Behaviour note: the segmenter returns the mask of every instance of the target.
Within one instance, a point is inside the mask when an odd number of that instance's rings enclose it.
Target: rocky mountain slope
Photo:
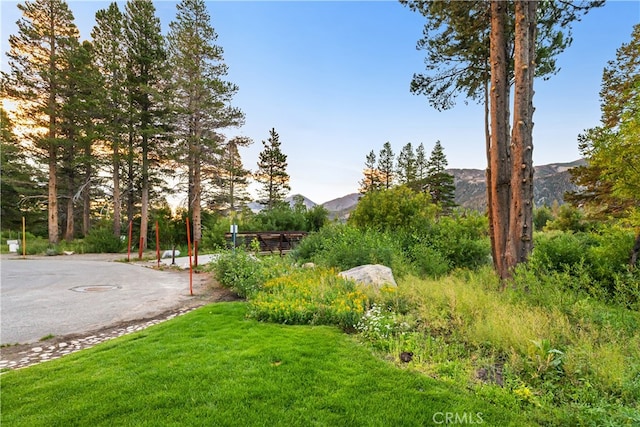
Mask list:
[[[557,163],[545,165],[534,166],[534,206],[550,206],[555,200],[560,204],[564,203],[564,194],[568,191],[573,191],[577,188],[570,180],[569,168],[586,164],[583,159],[568,163]],[[471,209],[486,210],[486,192],[485,171],[476,169],[451,169],[447,171],[454,176],[455,189],[455,202],[460,206]]]
[[[577,188],[570,180],[569,168],[586,164],[583,159],[568,163],[558,163],[536,166],[534,168],[534,206],[551,206],[555,200],[560,204],[564,203],[564,194]],[[462,207],[484,211],[486,207],[486,192],[485,171],[478,169],[448,169],[449,173],[454,176],[455,192],[455,203]],[[321,204],[329,213],[329,219],[346,220],[357,204],[362,195],[358,193],[353,193]],[[297,197],[301,197],[308,210],[318,205],[303,195],[293,195],[284,199],[293,206]],[[249,205],[254,211],[258,211],[264,206],[254,203]]]

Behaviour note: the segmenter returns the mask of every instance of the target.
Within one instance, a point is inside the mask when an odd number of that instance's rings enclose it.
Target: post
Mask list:
[[[23,258],[27,257],[26,256],[26,221],[24,215],[22,218],[22,235],[23,233],[22,240],[22,246]]]
[[[193,296],[193,271],[192,267],[191,250],[191,241],[190,230],[189,219],[187,216],[186,220],[187,236],[188,249],[189,265],[189,283],[190,295]]]
[[[142,236],[140,236],[139,243],[139,260],[143,259],[142,258],[143,252],[144,241],[144,237]]]
[[[236,224],[232,224],[230,227],[230,231],[232,234],[233,251],[235,251],[236,247],[236,235],[238,230],[238,226]]]
[[[157,219],[155,223],[156,233],[156,245],[157,265],[159,269],[160,263],[160,255],[159,236],[159,225]]]

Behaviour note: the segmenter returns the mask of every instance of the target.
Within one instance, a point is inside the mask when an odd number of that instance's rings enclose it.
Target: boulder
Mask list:
[[[378,289],[385,285],[393,287],[397,287],[397,284],[393,276],[392,270],[388,267],[379,264],[373,265],[370,264],[356,267],[346,271],[340,272],[339,275],[348,279],[350,279],[362,284],[368,285]]]
[[[162,254],[161,258],[163,259],[168,258],[172,258],[173,256],[173,250],[165,250]],[[180,252],[179,250],[175,250],[175,257],[179,257],[180,256]]]

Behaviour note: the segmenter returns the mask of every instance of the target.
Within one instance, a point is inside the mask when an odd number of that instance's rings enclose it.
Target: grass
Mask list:
[[[436,424],[448,412],[468,420],[481,418],[486,425],[527,425],[526,419],[517,412],[491,402],[491,387],[478,389],[476,396],[465,388],[439,382],[414,371],[399,369],[390,363],[375,357],[367,348],[333,326],[291,326],[268,324],[246,319],[247,307],[245,303],[221,303],[207,306],[173,320],[54,361],[2,374],[2,405],[0,424],[13,426],[120,425],[211,425],[239,426],[272,425],[422,426]]]

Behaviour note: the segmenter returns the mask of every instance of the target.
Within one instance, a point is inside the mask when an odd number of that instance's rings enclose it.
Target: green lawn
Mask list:
[[[203,307],[188,314],[138,333],[114,340],[64,358],[1,375],[1,425],[6,426],[134,425],[299,426],[343,426],[356,425],[379,426],[409,426],[442,425],[448,412],[452,420],[496,426],[529,424],[519,414],[488,402],[463,389],[439,382],[421,374],[401,369],[376,357],[349,336],[332,327],[289,326],[263,323],[245,319],[246,307],[245,303],[220,303]]]

